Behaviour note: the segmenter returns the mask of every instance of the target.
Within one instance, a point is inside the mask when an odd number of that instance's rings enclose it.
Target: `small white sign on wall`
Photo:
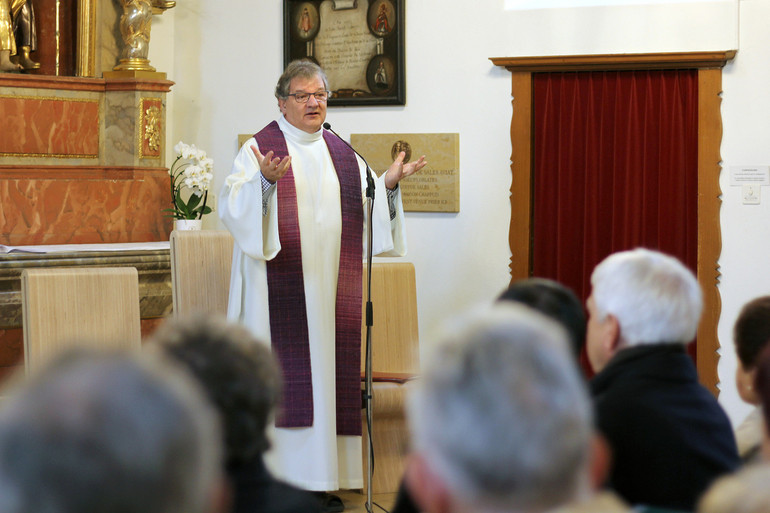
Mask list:
[[[759,166],[742,165],[738,166],[730,166],[730,185],[733,186],[754,185],[755,186],[770,185],[770,166]]]

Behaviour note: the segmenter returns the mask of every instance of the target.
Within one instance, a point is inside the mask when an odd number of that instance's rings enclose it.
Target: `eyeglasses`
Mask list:
[[[323,90],[312,93],[300,92],[288,94],[287,96],[293,96],[297,102],[303,104],[308,102],[310,95],[314,96],[317,102],[326,102],[331,95],[332,95],[331,91]]]

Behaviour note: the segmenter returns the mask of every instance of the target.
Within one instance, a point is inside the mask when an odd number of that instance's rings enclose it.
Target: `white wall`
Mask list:
[[[767,92],[770,84],[770,68],[768,61],[770,38],[765,21],[770,19],[770,0],[742,0],[740,6],[740,33],[739,50],[735,59],[723,70],[723,140],[722,147],[723,171],[720,180],[723,202],[721,215],[723,251],[720,259],[722,310],[718,333],[722,346],[719,374],[722,385],[720,400],[735,421],[748,414],[748,408],[739,399],[734,383],[734,372],[737,362],[732,342],[732,327],[742,305],[757,296],[770,294],[770,275],[767,271],[768,257],[770,250],[770,188],[763,187],[761,205],[742,205],[740,187],[729,186],[729,166],[770,164],[770,98]]]
[[[508,284],[510,252],[508,246],[510,168],[510,79],[507,71],[495,68],[487,58],[508,56],[729,50],[739,48],[738,57],[724,70],[724,135],[722,153],[726,164],[770,164],[770,148],[766,137],[770,106],[767,92],[770,76],[767,55],[770,39],[762,21],[770,19],[770,0],[753,0],[513,11],[504,9],[504,0],[478,0],[474,2],[448,2],[444,0],[406,0],[406,52],[407,106],[329,108],[328,120],[344,138],[353,133],[456,132],[460,134],[461,212],[457,214],[407,214],[410,251],[406,259],[416,266],[421,340],[425,345],[442,321],[493,298]],[[237,133],[254,133],[278,114],[272,90],[282,68],[282,1],[231,0],[224,9],[219,2],[185,0],[154,21],[150,56],[154,65],[176,82],[169,97],[169,141],[185,140],[206,149],[215,161],[217,191],[227,173],[237,149]],[[723,356],[719,369],[723,392],[720,399],[735,423],[747,412],[736,396],[732,377],[735,364],[730,331],[739,307],[751,297],[770,291],[770,279],[759,268],[770,246],[768,215],[770,192],[761,206],[741,206],[738,191],[728,186],[723,172],[723,251],[721,259],[723,312],[719,328]],[[207,227],[221,227],[211,215]]]

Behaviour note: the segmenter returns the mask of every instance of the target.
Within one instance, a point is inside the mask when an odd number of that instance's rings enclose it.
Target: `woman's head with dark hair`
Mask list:
[[[265,430],[279,400],[282,383],[278,364],[268,346],[254,338],[245,327],[219,319],[199,315],[198,317],[167,322],[151,337],[164,353],[187,369],[201,384],[208,398],[220,414],[225,439],[226,459],[228,464],[248,461],[266,451],[270,447]]]
[[[759,357],[770,341],[770,296],[761,296],[744,305],[735,323],[733,333],[734,343],[739,362],[736,372],[736,383],[740,397],[746,402],[758,405],[759,399],[754,389],[755,373]]]
[[[756,362],[754,388],[763,414],[764,424],[762,450],[763,457],[765,461],[770,461],[770,441],[767,436],[770,430],[770,347],[766,347],[760,354]]]
[[[514,283],[498,297],[498,301],[514,301],[525,305],[540,312],[556,321],[566,329],[573,353],[578,359],[585,343],[586,331],[586,315],[582,304],[574,292],[568,288],[555,281],[542,278],[530,278],[518,281]]]

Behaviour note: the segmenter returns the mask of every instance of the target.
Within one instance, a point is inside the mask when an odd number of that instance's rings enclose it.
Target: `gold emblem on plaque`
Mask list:
[[[403,162],[405,164],[409,162],[411,158],[412,152],[411,146],[408,141],[402,140],[398,140],[392,145],[391,152],[391,157],[394,161],[401,151],[405,151],[405,156]]]

